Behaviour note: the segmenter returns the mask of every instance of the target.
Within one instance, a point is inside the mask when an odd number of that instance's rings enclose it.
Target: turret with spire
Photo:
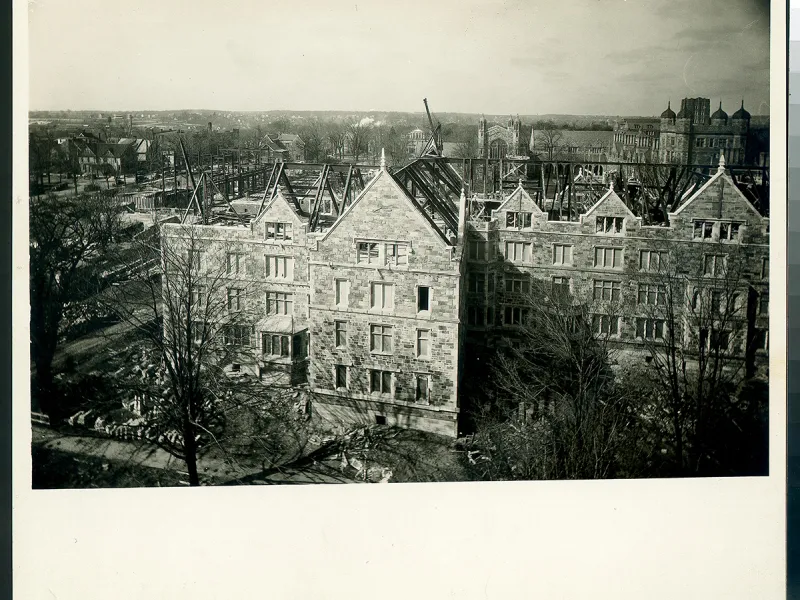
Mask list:
[[[733,120],[750,121],[751,117],[750,113],[744,109],[743,98],[741,102],[741,107],[731,117]]]
[[[719,107],[711,116],[711,123],[717,125],[726,125],[728,120],[728,115],[722,109],[722,104],[720,100]]]
[[[660,117],[662,120],[666,120],[670,122],[674,123],[676,116],[675,112],[671,108],[671,101],[672,100],[668,101],[668,105],[667,109],[663,112]]]

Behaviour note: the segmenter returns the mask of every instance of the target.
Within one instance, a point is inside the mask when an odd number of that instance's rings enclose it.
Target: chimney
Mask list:
[[[467,209],[467,202],[464,188],[462,187],[459,203],[459,211],[458,234],[458,240],[463,243],[466,233]]]

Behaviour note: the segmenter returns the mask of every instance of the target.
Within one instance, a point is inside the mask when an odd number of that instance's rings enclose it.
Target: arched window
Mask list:
[[[497,159],[501,158],[505,158],[507,154],[507,144],[504,140],[500,139],[494,139],[490,144],[490,158]]]

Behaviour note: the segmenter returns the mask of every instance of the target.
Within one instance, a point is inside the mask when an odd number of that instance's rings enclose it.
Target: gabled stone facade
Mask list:
[[[716,288],[724,283],[718,264],[735,257],[743,266],[735,289],[746,324],[745,339],[730,340],[731,348],[753,365],[766,363],[769,272],[769,224],[741,194],[722,164],[715,175],[669,216],[669,226],[644,226],[611,188],[575,222],[551,221],[520,184],[486,221],[466,222],[466,200],[462,194],[456,233],[431,217],[384,166],[326,232],[307,234],[307,218],[279,193],[248,226],[198,226],[207,245],[224,244],[226,252],[242,254],[241,271],[230,275],[231,285],[247,284],[248,323],[254,333],[250,342],[258,359],[250,367],[256,372],[284,370],[289,384],[303,386],[309,393],[312,412],[334,424],[385,423],[457,436],[464,359],[474,345],[491,345],[512,335],[525,316],[525,294],[534,278],[549,283],[554,294],[565,289],[590,300],[600,327],[624,356],[643,358],[647,353],[643,337],[650,332],[646,286],[657,284],[655,264],[668,265],[684,283],[687,298],[697,287]],[[695,335],[688,320],[683,335]]]
[[[661,259],[662,272],[668,267],[687,289],[674,292],[677,297],[694,289],[724,287],[716,262],[734,261],[742,266],[736,275],[736,290],[729,291],[743,304],[738,314],[747,321],[741,339],[731,341],[732,351],[744,357],[746,348],[760,347],[748,360],[765,363],[768,323],[765,305],[768,300],[769,220],[760,216],[721,166],[717,173],[674,213],[669,215],[669,226],[644,226],[611,189],[576,222],[547,221],[546,216],[520,186],[493,214],[490,222],[470,223],[467,275],[467,327],[472,341],[489,344],[513,332],[525,315],[524,293],[533,279],[549,282],[555,294],[564,285],[571,293],[594,302],[595,314],[615,319],[612,327],[598,322],[598,328],[608,327],[613,344],[624,354],[641,355],[645,352],[641,320],[653,315],[642,301],[642,286],[660,285],[649,262]]]
[[[312,331],[310,388],[313,394],[315,409],[333,422],[383,422],[455,436],[457,432],[458,394],[462,340],[461,311],[462,276],[461,245],[450,240],[384,168],[310,252],[312,298],[310,327]]]

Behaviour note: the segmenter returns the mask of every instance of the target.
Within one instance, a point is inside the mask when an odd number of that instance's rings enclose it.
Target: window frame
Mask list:
[[[593,301],[610,302],[618,302],[621,300],[622,288],[622,282],[617,280],[595,279],[593,281]],[[605,298],[607,294],[609,298]],[[598,295],[598,289],[599,291],[599,298]]]
[[[265,312],[266,316],[289,316],[293,315],[294,301],[294,293],[269,290],[265,292]],[[271,312],[271,307],[274,303],[275,308],[275,312]],[[282,305],[284,312],[279,310]]]
[[[552,258],[553,260],[552,264],[562,266],[574,266],[574,244],[562,244],[554,243],[553,246]],[[566,248],[569,248],[569,262],[565,262],[564,257]],[[559,249],[561,252],[561,261],[557,261]]]
[[[620,247],[606,246],[594,246],[594,268],[611,271],[621,271],[624,267],[624,248]],[[607,251],[611,251],[612,262],[612,266],[607,266],[606,255]],[[602,252],[603,259],[602,264],[599,264],[598,259],[598,252]],[[617,254],[619,252],[619,266],[615,266]]]
[[[488,241],[481,239],[470,239],[468,247],[468,260],[472,261],[485,262],[488,260]]]
[[[505,229],[528,229],[532,228],[532,219],[533,213],[526,211],[506,211],[506,222]]]
[[[339,390],[348,390],[350,386],[349,375],[349,365],[337,364],[334,367],[334,389]],[[342,386],[339,385],[340,381],[340,370],[344,371],[343,372],[344,385]]]
[[[432,287],[425,285],[416,285],[417,313],[430,314],[432,310]],[[426,290],[427,298],[426,305],[427,303],[427,308],[421,308],[421,290]]]
[[[721,277],[727,269],[727,260],[728,256],[725,254],[703,254],[703,275],[710,277]],[[709,263],[709,259],[712,259],[713,267],[709,273],[708,267]],[[719,265],[720,261],[722,264],[721,269]]]
[[[622,235],[625,230],[625,218],[618,216],[597,216],[595,221],[596,225],[596,234],[611,235]]]
[[[469,272],[467,279],[467,293],[482,294],[486,293],[486,272]]]
[[[274,358],[293,358],[291,334],[263,331],[261,334],[261,356],[264,357],[266,356]],[[270,351],[265,351],[268,345]],[[274,352],[276,346],[279,352]],[[275,342],[277,338],[277,346]],[[284,347],[286,351],[284,354]]]
[[[370,281],[370,311],[390,312],[395,310],[395,285],[393,282],[377,281]],[[380,288],[380,307],[376,303],[376,292],[377,288]],[[387,305],[387,297],[391,300],[390,305]],[[387,296],[387,289],[392,292]]]
[[[506,294],[521,295],[530,294],[531,286],[531,281],[530,277],[524,274],[506,273],[504,276],[504,290]]]
[[[637,286],[637,305],[656,306],[665,306],[667,303],[667,295],[666,285],[662,284],[646,282],[640,282]]]
[[[364,264],[377,265],[381,264],[381,250],[379,242],[373,241],[365,241],[361,240],[356,242],[356,264]]]
[[[506,260],[513,263],[530,264],[533,262],[532,243],[518,240],[507,240],[504,245],[505,254],[504,255]],[[509,248],[514,248],[513,258],[509,256]],[[520,257],[517,257],[517,248],[520,247]]]
[[[369,323],[369,343],[370,353],[374,354],[389,355],[394,355],[394,326],[378,323]],[[375,343],[376,339],[380,339],[380,348],[377,348]],[[388,341],[388,350],[387,347],[387,339]]]
[[[252,343],[251,334],[252,336],[252,326],[239,323],[228,323],[223,330],[223,341],[224,345],[233,347],[242,348],[250,347]]]
[[[432,381],[432,376],[428,373],[414,373],[414,402],[417,404],[425,404],[430,405],[431,401]],[[425,383],[425,396],[423,400],[420,395],[420,381],[424,379]]]
[[[348,308],[349,306],[350,280],[343,278],[334,278],[334,303],[337,308]],[[340,288],[340,284],[344,284],[344,290]],[[341,294],[343,290],[345,293]]]
[[[246,294],[245,290],[243,288],[233,287],[228,287],[226,290],[226,304],[228,313],[235,312],[240,312],[244,310]],[[235,299],[236,308],[233,308],[234,301]]]
[[[344,320],[334,320],[334,347],[338,349],[347,348],[348,346],[348,322]]]
[[[620,320],[620,316],[611,315],[600,313],[592,314],[592,330],[595,335],[606,335],[609,337],[619,337],[621,328]],[[603,324],[607,318],[608,320],[608,332],[603,331],[604,327]]]
[[[698,219],[693,221],[693,240],[713,240],[718,233],[718,223],[720,222],[706,219]],[[697,234],[699,229],[700,235]]]
[[[635,337],[644,341],[661,341],[665,339],[666,330],[666,320],[652,317],[636,317],[636,326]]]
[[[395,392],[395,373],[391,371],[387,371],[382,369],[369,369],[369,380],[368,382],[370,394],[378,394],[384,396],[389,396],[393,397]],[[389,391],[386,390],[386,377],[389,376]],[[380,384],[376,390],[374,384],[375,382],[376,374],[378,383]]]
[[[430,359],[432,356],[432,333],[430,329],[424,328],[416,328],[416,337],[415,350],[416,358],[421,359]],[[424,354],[421,350],[423,340],[426,344],[426,351]]]
[[[226,254],[226,275],[247,275],[246,266],[246,254],[239,251],[228,251]]]
[[[264,254],[264,271],[265,279],[276,280],[281,280],[292,281],[294,277],[294,257],[288,255]],[[283,276],[279,274],[280,269],[277,266],[282,263]]]
[[[384,260],[383,261],[385,266],[408,266],[409,262],[409,244],[405,242],[387,242],[383,244],[384,256]]]
[[[280,243],[293,242],[293,225],[291,222],[277,221],[271,221],[264,224],[265,230],[265,240]],[[272,235],[270,235],[270,228],[271,226]]]
[[[642,271],[651,272],[661,272],[665,261],[668,257],[668,251],[647,249],[640,249],[639,269]],[[658,265],[654,269],[652,266],[654,256],[658,257],[657,260]],[[647,257],[646,266],[644,261],[645,254]]]

